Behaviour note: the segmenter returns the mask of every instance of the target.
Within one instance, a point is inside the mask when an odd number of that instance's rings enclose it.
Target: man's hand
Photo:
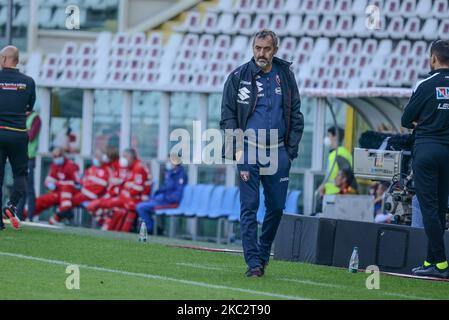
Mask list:
[[[416,129],[417,125],[417,123],[418,122],[414,121],[412,122],[413,128],[414,129]]]
[[[243,153],[243,151],[241,150],[239,151],[237,151],[235,157],[236,157],[236,161],[239,162],[242,157]]]
[[[325,186],[324,184],[319,187],[319,192],[320,196],[324,196],[325,192]]]

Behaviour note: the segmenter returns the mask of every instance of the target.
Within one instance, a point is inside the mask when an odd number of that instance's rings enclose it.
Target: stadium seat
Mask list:
[[[280,36],[284,36],[288,34],[288,32],[286,29],[286,18],[284,14],[275,14],[277,15],[273,15],[269,27],[269,29],[274,30],[278,30],[277,34]]]
[[[311,14],[317,14],[321,13],[318,11],[319,4],[319,0],[303,0],[300,9],[301,13],[308,15]]]
[[[292,36],[300,36],[304,35],[304,31],[302,27],[302,19],[300,15],[290,14],[285,27],[285,32]]]
[[[208,202],[211,196],[211,194],[215,186],[213,185],[208,185],[200,184],[195,187],[194,191],[191,205],[184,211],[184,216],[189,217],[195,216],[198,212],[203,211],[207,211],[209,203]]]
[[[404,28],[405,33],[404,31],[406,37],[413,40],[421,39],[422,38],[420,22],[420,19],[416,17],[412,17],[408,19]]]
[[[394,16],[391,20],[389,25],[388,27],[388,31],[389,35],[391,38],[396,40],[404,38],[405,34],[404,29],[404,20],[402,17],[398,16]]]
[[[283,13],[292,14],[303,14],[304,12],[300,9],[301,1],[295,0],[286,0],[282,11]]]
[[[354,15],[358,16],[365,15],[365,11],[367,6],[367,0],[354,0],[351,10],[351,13]]]
[[[338,29],[336,28],[337,24],[337,19],[335,16],[331,15],[324,15],[321,21],[320,28],[320,35],[321,35],[332,38],[337,36]]]
[[[234,34],[245,32],[244,30],[247,30],[251,28],[251,22],[252,22],[250,14],[246,13],[241,13],[237,15],[237,16],[232,27],[229,31],[229,33]]]
[[[252,12],[251,3],[253,1],[249,0],[235,0],[233,8],[233,12],[242,13],[250,13]]]
[[[420,13],[415,9],[417,9],[416,4],[417,6],[416,0],[402,0],[401,8],[400,10],[400,14],[404,17],[408,18],[415,17]]]
[[[268,5],[266,9],[261,11],[261,13],[267,13],[278,14],[283,12],[285,5],[285,0],[269,0]]]
[[[268,0],[252,0],[252,3],[250,8],[250,12],[256,14],[260,14],[268,9]]]
[[[256,32],[263,29],[267,29],[270,23],[270,19],[269,15],[261,14],[257,14],[250,28],[240,30],[240,33],[249,36],[253,35]]]
[[[361,52],[363,47],[363,43],[361,39],[351,39],[348,44],[346,51],[348,54],[359,55]]]
[[[434,40],[435,40],[437,35],[438,29],[438,20],[436,19],[427,19],[423,27],[421,32],[424,39],[429,41]]]
[[[201,29],[201,17],[199,12],[197,11],[188,11],[185,19],[181,24],[173,27],[173,30],[177,32],[196,32]]]
[[[352,6],[352,0],[335,0],[337,1],[335,5],[335,11],[340,15],[346,15],[351,14]]]
[[[343,38],[337,38],[334,42],[331,47],[331,52],[338,54],[342,54],[346,51],[347,45],[347,39]]]
[[[401,4],[400,0],[386,0],[383,10],[384,14],[388,17],[398,17],[400,13],[401,5]]]
[[[292,37],[287,37],[283,38],[281,42],[280,41],[278,56],[282,59],[289,61],[293,61],[293,56],[296,49],[296,39]]]
[[[340,13],[336,10],[335,9],[335,0],[321,0],[318,5],[318,12],[322,12],[328,14],[335,15]]]
[[[368,29],[366,26],[366,20],[365,16],[357,16],[357,17],[354,22],[353,27],[353,29],[354,35],[360,38],[368,38],[373,32],[373,30]]]
[[[336,28],[336,32],[339,36],[344,37],[353,37],[354,33],[353,23],[353,19],[351,15],[341,15],[338,20],[338,22]]]
[[[446,19],[441,21],[438,32],[438,38],[444,40],[449,40],[449,19]]]
[[[217,26],[218,22],[218,17],[216,13],[214,12],[207,12],[203,18],[201,22],[201,25],[199,29],[199,32],[209,32],[209,30],[215,30]]]
[[[307,14],[306,17],[302,26],[302,32],[308,36],[317,37],[320,35],[320,20],[318,15],[311,14]],[[313,1],[311,0],[310,0],[308,1]]]
[[[419,17],[424,19],[430,17],[432,13],[432,2],[427,0],[419,0],[416,7],[416,13]]]
[[[208,32],[215,33],[229,33],[234,23],[234,15],[230,13],[225,13],[220,16],[216,29],[212,29]]]
[[[432,13],[433,17],[435,17],[439,19],[443,19],[448,17],[449,5],[447,0],[435,0],[432,9]]]

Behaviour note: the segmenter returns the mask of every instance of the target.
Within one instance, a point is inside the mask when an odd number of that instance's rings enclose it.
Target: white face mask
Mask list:
[[[330,147],[331,145],[331,140],[327,135],[324,139],[324,144],[326,147]]]
[[[119,160],[119,165],[122,167],[128,167],[129,164],[127,159],[125,157],[121,157]]]

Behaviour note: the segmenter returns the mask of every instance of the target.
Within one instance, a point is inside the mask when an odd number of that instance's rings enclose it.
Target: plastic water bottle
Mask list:
[[[139,236],[139,242],[146,242],[147,240],[147,228],[145,222],[142,222],[140,227]]]
[[[359,264],[358,247],[354,247],[350,260],[348,270],[351,273],[357,273]]]

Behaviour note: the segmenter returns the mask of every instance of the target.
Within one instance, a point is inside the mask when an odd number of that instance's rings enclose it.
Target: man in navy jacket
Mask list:
[[[293,73],[290,69],[291,64],[274,56],[278,49],[278,38],[274,32],[269,30],[263,30],[255,34],[253,41],[253,58],[247,63],[239,67],[229,75],[224,87],[220,126],[225,134],[225,142],[223,146],[223,158],[238,161],[237,167],[240,177],[241,231],[244,254],[248,269],[246,273],[247,277],[259,277],[263,275],[270,256],[271,246],[274,239],[285,207],[291,163],[298,155],[298,146],[303,133],[304,123],[303,116],[300,110],[300,99],[298,87]],[[265,197],[266,213],[263,221],[261,238],[257,240],[257,213],[259,205],[259,193],[260,183],[262,183]],[[261,159],[270,159],[269,167],[274,163],[274,171],[268,172],[267,163]],[[270,133],[275,131],[274,139]]]

